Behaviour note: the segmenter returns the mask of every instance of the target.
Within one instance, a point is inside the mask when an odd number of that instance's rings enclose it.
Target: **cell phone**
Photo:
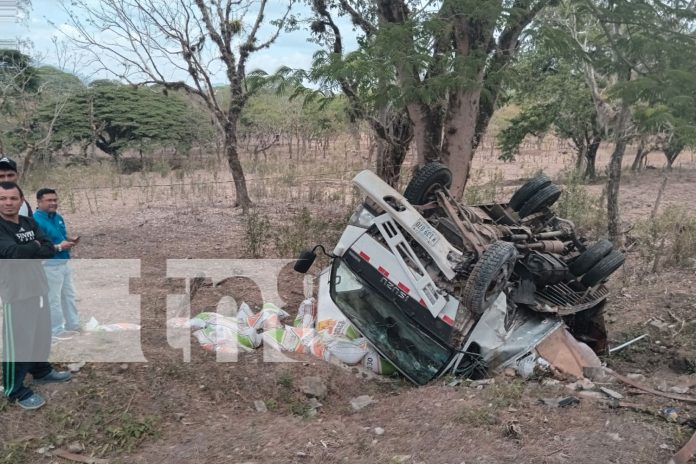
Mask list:
[[[82,236],[77,235],[79,236],[76,236],[73,240],[74,243],[80,242],[79,241],[81,237]]]

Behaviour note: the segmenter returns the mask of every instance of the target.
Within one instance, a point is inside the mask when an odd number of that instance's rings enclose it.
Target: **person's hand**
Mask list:
[[[72,248],[75,244],[74,242],[67,240],[65,240],[58,244],[58,246],[63,250],[68,250]]]

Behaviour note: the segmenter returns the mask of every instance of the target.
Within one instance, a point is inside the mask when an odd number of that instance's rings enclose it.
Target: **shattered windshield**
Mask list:
[[[399,307],[387,299],[376,289],[368,284],[348,267],[345,261],[336,258],[332,272],[331,296],[336,304],[346,316],[376,348],[384,356],[391,362],[407,377],[418,384],[424,384],[431,380],[447,363],[451,355],[450,350],[421,331]]]

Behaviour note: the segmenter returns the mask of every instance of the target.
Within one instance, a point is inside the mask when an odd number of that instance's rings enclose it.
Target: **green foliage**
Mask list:
[[[40,80],[36,69],[33,65],[30,57],[17,50],[9,49],[0,49],[0,82],[4,97],[24,92],[32,92],[38,89]]]
[[[250,134],[261,133],[290,133],[307,137],[316,137],[333,136],[345,130],[346,126],[345,107],[345,100],[341,98],[330,99],[324,102],[310,101],[303,102],[298,99],[294,99],[283,93],[271,93],[267,91],[258,93],[251,97],[245,106],[240,119],[240,132]]]
[[[244,217],[244,242],[247,256],[254,258],[259,258],[264,256],[267,241],[271,231],[271,224],[269,218],[255,208],[252,208]]]
[[[520,54],[511,70],[507,83],[508,91],[512,93],[512,101],[521,106],[521,113],[512,119],[507,127],[498,134],[497,140],[501,150],[501,159],[512,160],[518,152],[519,147],[528,135],[538,136],[553,129],[560,138],[572,140],[581,155],[592,137],[600,133],[591,93],[584,78],[580,63],[567,56],[558,56],[543,47],[543,42],[532,41],[526,51]]]
[[[103,151],[111,155],[116,159],[128,148],[141,150],[146,152],[158,147],[173,147],[188,151],[193,141],[201,138],[199,131],[207,119],[188,102],[177,94],[164,95],[160,89],[148,87],[132,87],[108,81],[95,81],[87,88],[69,97],[54,127],[56,146],[80,142],[93,142]],[[52,117],[52,106],[40,108],[40,119],[45,122]]]
[[[603,197],[591,194],[582,183],[582,177],[579,172],[572,171],[564,176],[561,180],[563,188],[561,196],[554,208],[559,216],[572,221],[575,225],[579,235],[582,235],[596,238],[603,234],[606,229],[605,207]]]

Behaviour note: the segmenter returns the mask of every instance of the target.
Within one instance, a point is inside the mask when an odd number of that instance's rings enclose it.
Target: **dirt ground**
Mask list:
[[[69,227],[83,237],[75,258],[141,259],[140,279],[130,279],[130,294],[140,295],[142,332],[140,342],[145,362],[87,363],[70,383],[37,389],[48,398],[48,406],[31,413],[0,401],[0,463],[30,463],[69,462],[50,454],[51,450],[84,447],[83,456],[92,455],[112,463],[331,463],[335,462],[416,463],[662,463],[692,435],[694,429],[666,421],[658,411],[673,406],[681,418],[696,416],[696,406],[646,394],[617,383],[609,385],[648,412],[609,408],[607,404],[582,396],[577,406],[550,409],[538,400],[570,395],[563,381],[554,386],[500,375],[493,384],[478,388],[438,381],[420,389],[398,380],[379,381],[310,357],[298,357],[294,363],[265,363],[261,352],[242,354],[235,363],[221,363],[191,340],[191,362],[183,362],[181,352],[168,346],[165,322],[167,294],[183,291],[181,280],[166,280],[166,259],[249,258],[249,218],[229,206],[230,192],[222,188],[197,195],[170,190],[164,194],[150,194],[126,189],[77,191],[70,210],[64,199],[63,212]],[[607,319],[612,346],[647,332],[649,337],[603,360],[617,372],[643,374],[648,385],[681,385],[696,378],[696,270],[670,268],[652,275],[636,251],[629,249],[627,265],[612,278]],[[307,207],[315,228],[344,219],[350,200],[327,201],[319,192],[316,203],[290,197],[260,198],[256,207],[269,222],[260,224],[260,231],[281,229],[284,219]],[[621,204],[627,224],[650,215],[663,174],[655,169],[637,175],[627,175],[621,191]],[[679,205],[696,212],[696,166],[688,159],[671,174],[661,205]],[[242,280],[231,280],[221,289],[203,288],[192,303],[192,310],[212,309],[223,293],[256,306],[262,304],[260,293]],[[545,161],[526,158],[512,164],[474,167],[482,174],[500,168],[508,191]],[[307,417],[307,400],[296,388],[304,376],[319,376],[329,389],[317,416]],[[281,274],[278,291],[292,314],[303,298],[302,279],[288,267]],[[353,411],[349,400],[360,395],[372,395],[377,402],[359,411]],[[544,168],[555,175],[568,165],[547,159]],[[264,400],[269,412],[257,413],[254,400]],[[321,187],[334,194],[342,178]],[[83,318],[98,308],[80,307]],[[134,333],[115,334],[120,343]],[[599,195],[602,187],[599,183],[588,188]]]

